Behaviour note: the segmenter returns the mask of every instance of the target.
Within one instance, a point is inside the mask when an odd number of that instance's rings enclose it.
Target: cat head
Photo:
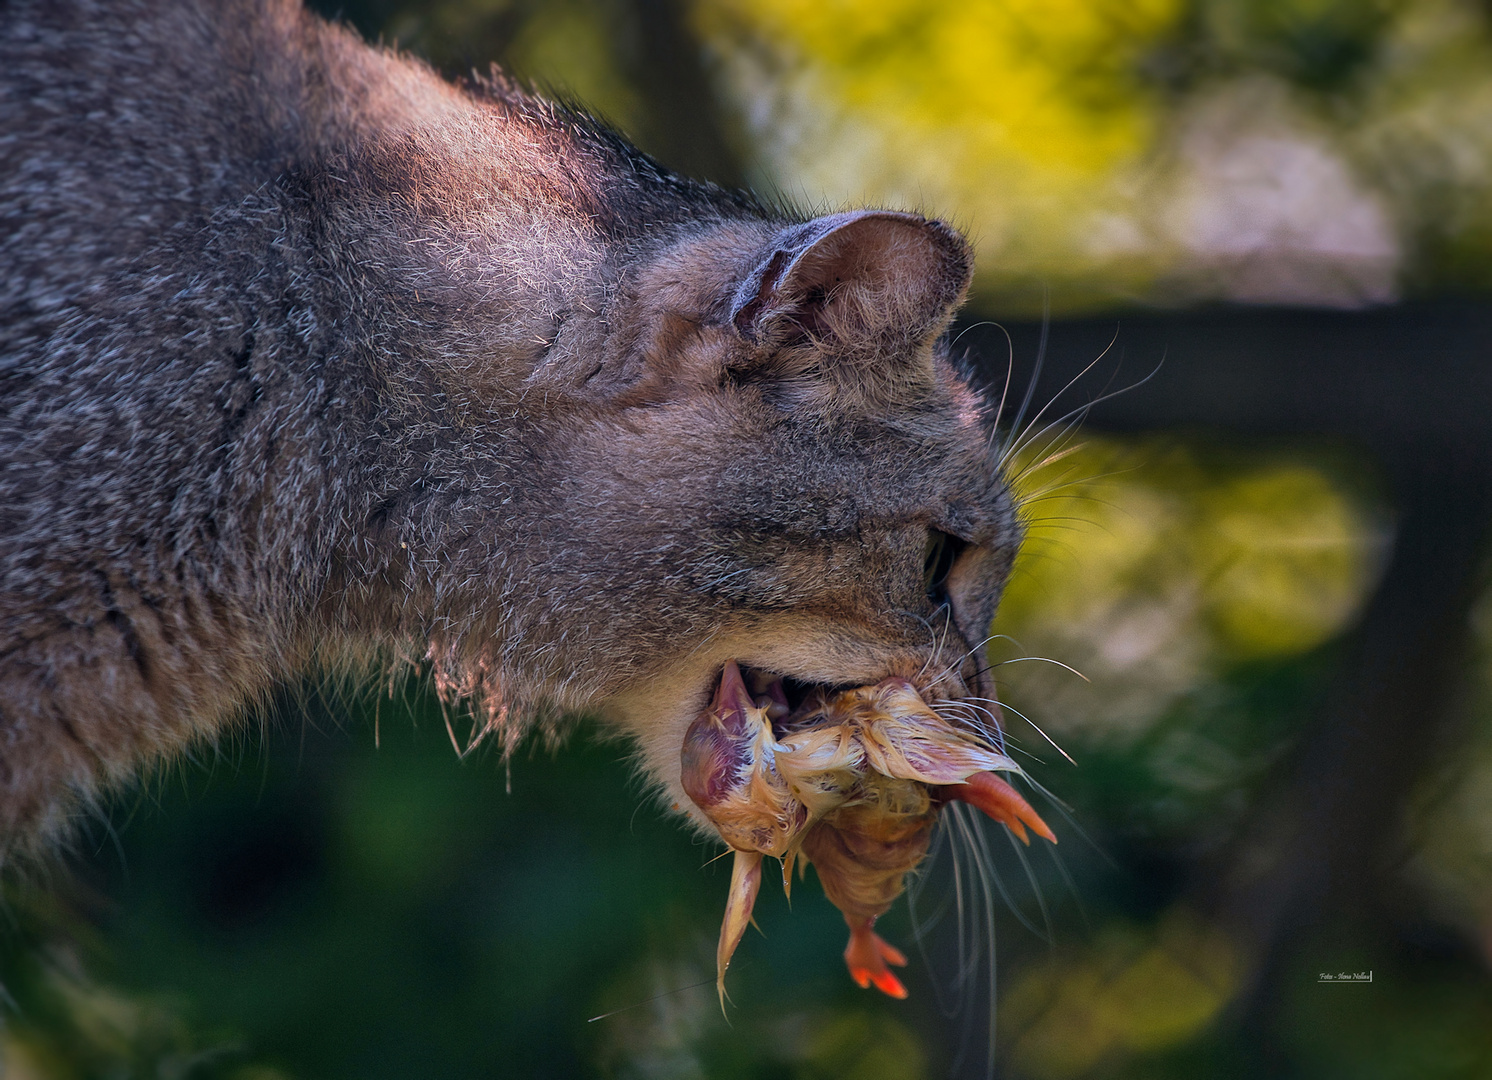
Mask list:
[[[992,694],[983,658],[984,639],[1021,535],[1016,510],[998,469],[989,409],[949,358],[943,335],[969,284],[973,259],[966,241],[948,225],[906,213],[859,210],[796,223],[725,217],[675,226],[608,253],[600,284],[560,312],[504,409],[499,439],[484,496],[439,510],[441,534],[461,539],[440,549],[430,657],[451,688],[483,695],[511,729],[527,701],[601,712],[639,739],[648,770],[677,800],[680,743],[730,659],[760,677],[780,676],[797,692],[903,676],[934,695]]]

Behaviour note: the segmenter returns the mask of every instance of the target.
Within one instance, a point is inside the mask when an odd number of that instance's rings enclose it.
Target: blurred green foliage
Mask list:
[[[6,892],[0,975],[9,1001],[0,1035],[0,1075],[18,1080],[302,1080],[503,1076],[907,1078],[985,1072],[987,945],[956,932],[985,913],[976,887],[953,906],[950,853],[923,874],[916,921],[901,907],[882,923],[892,941],[918,944],[903,1004],[858,991],[839,961],[844,925],[811,880],[786,901],[770,882],[732,972],[729,1024],[713,998],[713,943],[730,871],[637,790],[618,747],[586,728],[559,753],[456,757],[430,687],[415,679],[386,697],[293,688],[240,740],[156,777],[113,809],[75,859],[74,873]],[[332,10],[458,74],[492,59],[593,105],[667,164],[783,192],[812,206],[864,200],[925,207],[970,229],[982,256],[975,306],[987,313],[1194,300],[1348,304],[1492,283],[1492,15],[1473,0],[988,0],[833,0],[360,0]],[[1338,648],[1383,568],[1394,519],[1356,450],[1318,444],[1247,445],[1198,434],[1036,442],[1012,466],[1032,527],[990,644],[1017,752],[1071,810],[1044,803],[1062,838],[1057,862],[1000,851],[998,1062],[1011,1075],[1035,1077],[1470,1077],[1492,1075],[1492,698],[1484,678],[1472,686],[1404,825],[1399,935],[1313,939],[1277,1016],[1269,1054],[1228,1025],[1247,975],[1240,944],[1198,912],[1190,884],[1251,818],[1322,694]],[[1372,985],[1319,986],[1316,971],[1374,968]],[[1492,670],[1492,604],[1479,612],[1481,672]]]
[[[119,807],[120,849],[104,838],[72,900],[92,916],[85,934],[50,924],[56,909],[32,894],[15,913],[27,933],[10,939],[5,982],[18,1004],[4,1044],[8,1069],[45,1078],[131,1076],[267,1080],[271,1077],[686,1076],[924,1076],[926,1052],[895,1003],[857,990],[842,971],[843,920],[814,887],[797,890],[791,911],[778,890],[765,889],[756,919],[771,935],[747,939],[731,972],[735,1008],[727,1025],[713,992],[714,941],[730,867],[642,797],[612,744],[582,736],[560,756],[521,756],[512,763],[511,794],[499,759],[478,754],[460,761],[452,751],[441,707],[426,685],[401,686],[396,699],[327,702],[307,691],[279,703],[275,728],[205,768],[189,766],[157,778],[141,801]],[[905,917],[887,923],[906,936]]]

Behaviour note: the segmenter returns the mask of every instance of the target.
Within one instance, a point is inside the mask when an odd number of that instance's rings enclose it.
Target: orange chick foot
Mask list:
[[[888,968],[887,963],[905,967],[907,962],[904,955],[877,935],[872,928],[875,920],[871,918],[857,922],[845,917],[850,929],[850,938],[844,954],[850,975],[862,989],[872,985],[893,998],[905,999],[908,993],[900,980]]]
[[[1005,825],[1024,843],[1029,845],[1027,826],[1048,841],[1056,843],[1057,837],[1024,798],[1008,783],[990,771],[971,774],[963,784],[946,786],[940,789],[944,797],[967,802],[994,820]]]

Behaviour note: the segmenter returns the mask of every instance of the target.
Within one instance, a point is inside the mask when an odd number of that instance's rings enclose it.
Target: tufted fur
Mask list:
[[[429,663],[444,693],[469,696],[497,736],[511,743],[541,716],[592,709],[635,735],[652,778],[677,801],[679,740],[726,658],[822,683],[934,672],[936,647],[954,661],[984,634],[1019,535],[1012,507],[990,456],[988,418],[937,342],[970,277],[970,249],[951,228],[912,215],[865,211],[809,221],[670,174],[582,115],[528,96],[498,76],[459,88],[282,0],[12,0],[0,54],[0,857],[59,838],[80,805],[148,763],[218,731],[277,681],[335,657]],[[922,581],[929,528],[969,542],[947,583],[952,618]]]

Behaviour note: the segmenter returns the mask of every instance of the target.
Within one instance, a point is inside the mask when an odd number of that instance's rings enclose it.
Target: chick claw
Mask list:
[[[850,937],[844,956],[851,977],[863,990],[873,984],[884,993],[896,999],[904,999],[908,996],[905,987],[886,965],[906,966],[907,960],[902,953],[878,936],[872,929],[875,919],[852,920],[847,914],[846,921],[850,928]]]
[[[963,784],[946,786],[941,789],[944,797],[968,802],[994,820],[1005,825],[1025,844],[1029,845],[1026,826],[1048,841],[1057,844],[1057,837],[1025,799],[1008,783],[990,771],[971,774]]]

